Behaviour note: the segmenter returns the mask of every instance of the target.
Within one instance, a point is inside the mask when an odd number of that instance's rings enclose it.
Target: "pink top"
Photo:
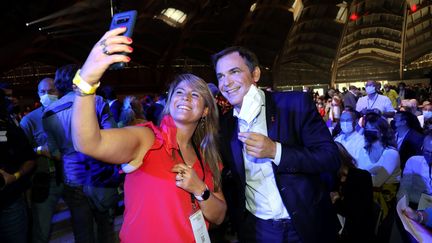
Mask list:
[[[152,129],[155,135],[155,142],[144,158],[141,167],[135,171],[126,175],[124,187],[125,193],[125,204],[124,221],[120,233],[120,240],[127,243],[138,242],[195,242],[189,218],[192,212],[191,194],[176,186],[175,181],[176,173],[171,172],[172,167],[177,163],[184,163],[176,150],[178,150],[178,145],[176,141],[176,128],[173,120],[171,116],[165,116],[162,121],[160,127],[156,127],[151,123],[146,123],[141,125]],[[214,187],[211,172],[207,164],[205,167],[205,183],[212,192]],[[200,162],[198,160],[192,165],[199,178],[203,178]],[[177,157],[174,161],[172,157],[173,151]],[[195,199],[195,203],[199,209],[199,206]]]

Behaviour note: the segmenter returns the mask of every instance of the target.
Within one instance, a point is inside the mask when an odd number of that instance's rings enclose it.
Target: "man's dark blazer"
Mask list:
[[[357,101],[358,99],[354,94],[349,91],[348,91],[344,94],[343,99],[344,108],[345,107],[350,107],[354,109],[355,111]]]
[[[122,106],[122,103],[118,100],[116,99],[109,107],[115,121],[118,123],[120,119],[121,110]]]
[[[282,146],[282,156],[279,166],[272,164],[277,186],[284,204],[290,214],[295,228],[304,242],[335,242],[338,228],[336,214],[331,204],[328,190],[320,177],[323,173],[335,174],[340,165],[338,150],[331,137],[328,129],[325,125],[310,97],[302,92],[272,93],[265,93],[266,115],[268,137],[275,141],[280,142]],[[238,131],[237,118],[233,116],[233,112],[229,111],[221,119],[221,140],[220,144],[222,159],[226,167],[223,174],[223,187],[228,207],[228,211],[233,222],[234,227],[238,227],[243,220],[246,211],[245,204],[245,171],[242,152],[242,144],[237,137]]]
[[[408,159],[413,156],[416,155],[422,155],[422,150],[421,150],[423,143],[424,135],[420,133],[413,129],[410,129],[409,131],[402,142],[402,143],[399,149],[400,161],[401,168],[402,172]]]

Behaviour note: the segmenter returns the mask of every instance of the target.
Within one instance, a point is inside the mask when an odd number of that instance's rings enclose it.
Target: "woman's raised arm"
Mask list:
[[[131,53],[133,49],[128,45],[133,42],[130,38],[119,35],[125,32],[126,28],[119,28],[108,31],[92,49],[87,59],[82,68],[73,79],[78,88],[77,94],[73,105],[72,122],[72,136],[75,148],[79,151],[102,161],[112,163],[126,163],[134,160],[138,160],[142,159],[146,152],[151,146],[154,140],[154,134],[150,129],[142,127],[130,127],[118,129],[110,129],[100,130],[96,113],[94,92],[99,83],[101,77],[111,64],[118,62],[129,62],[130,58],[125,55],[117,54],[122,52]]]

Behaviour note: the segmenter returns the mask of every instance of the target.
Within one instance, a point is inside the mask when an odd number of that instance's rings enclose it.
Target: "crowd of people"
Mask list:
[[[120,100],[112,87],[100,83],[103,74],[113,62],[130,62],[132,39],[121,36],[126,28],[118,28],[108,32],[96,43],[82,66],[68,65],[58,68],[54,78],[44,78],[37,85],[41,106],[20,118],[15,115],[12,102],[7,99],[5,89],[0,89],[0,147],[5,159],[0,162],[0,233],[2,242],[50,242],[51,218],[61,197],[70,209],[75,242],[116,242],[113,225],[120,187],[124,189],[124,216],[119,238],[124,242],[224,242],[225,231],[218,231],[216,225],[229,225],[239,242],[389,242],[392,229],[396,226],[404,242],[415,242],[414,238],[405,231],[396,213],[396,204],[399,198],[407,198],[406,216],[428,226],[432,219],[430,205],[418,209],[431,194],[432,132],[432,106],[426,89],[412,90],[401,82],[398,92],[387,84],[381,91],[380,83],[372,80],[366,82],[364,93],[352,85],[342,92],[331,88],[325,96],[304,92],[272,92],[258,88],[261,72],[257,57],[248,49],[236,46],[227,48],[211,56],[219,86],[208,84],[198,76],[187,73],[178,75],[167,92],[155,97],[147,96],[143,98],[128,96]]]
[[[431,187],[432,179],[430,175],[432,159],[428,151],[431,133],[431,127],[432,119],[430,113],[432,106],[430,102],[431,91],[421,85],[410,87],[401,82],[397,91],[387,83],[381,91],[381,83],[369,79],[365,85],[364,94],[353,85],[341,93],[337,90],[330,89],[327,94],[329,98],[314,95],[318,111],[324,119],[336,142],[341,145],[352,158],[343,160],[351,160],[355,168],[369,172],[372,180],[372,186],[359,178],[348,183],[349,173],[347,173],[345,180],[333,194],[333,202],[337,205],[342,203],[343,207],[339,207],[339,214],[345,216],[346,227],[341,235],[351,242],[361,239],[357,242],[368,242],[374,239],[380,242],[389,242],[393,225],[396,225],[403,242],[416,242],[412,236],[405,231],[396,213],[396,202],[405,195],[409,206],[406,210],[408,217],[415,219],[412,212],[417,210],[421,195],[432,195]],[[363,227],[350,227],[354,219],[357,223],[366,222],[374,227],[370,232]],[[354,214],[347,210],[348,206],[358,209],[359,214]],[[355,200],[351,200],[353,191],[359,197]],[[363,185],[359,188],[348,191],[358,185]],[[422,207],[418,212],[425,213]],[[327,105],[322,104],[327,99]],[[427,220],[421,220],[426,224]]]

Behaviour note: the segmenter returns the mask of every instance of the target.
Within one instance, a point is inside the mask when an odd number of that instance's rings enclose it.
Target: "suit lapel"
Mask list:
[[[273,94],[265,91],[265,101],[266,117],[267,127],[268,137],[274,140],[276,140],[278,136],[278,128],[278,121],[276,111],[276,107],[275,103],[273,99]]]

